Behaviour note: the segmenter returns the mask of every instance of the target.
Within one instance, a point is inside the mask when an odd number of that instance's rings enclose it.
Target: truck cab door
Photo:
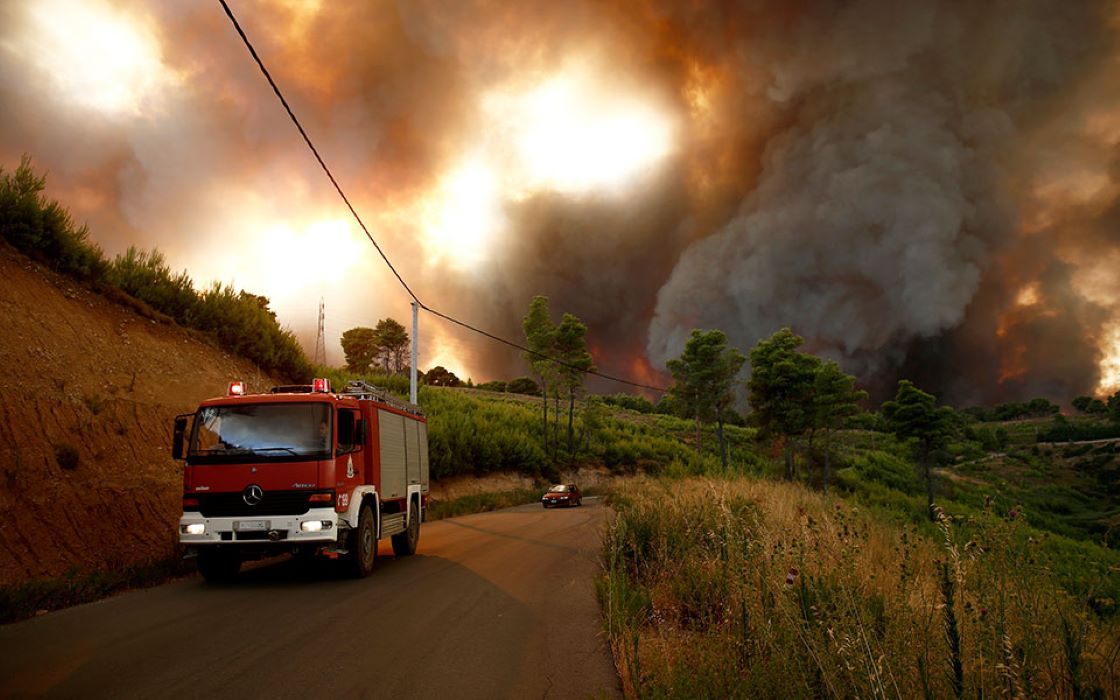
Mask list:
[[[354,488],[363,483],[364,469],[364,456],[359,436],[359,412],[353,409],[339,408],[336,421],[337,431],[337,448],[335,462],[336,487],[338,498],[338,508],[345,510],[349,505],[349,498]]]

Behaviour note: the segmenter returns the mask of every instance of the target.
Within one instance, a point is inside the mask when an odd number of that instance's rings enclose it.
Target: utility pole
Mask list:
[[[319,307],[317,336],[313,362],[320,365],[326,365],[325,334],[324,330],[325,312],[324,299],[321,296]]]
[[[410,399],[413,404],[418,404],[417,375],[418,349],[418,303],[414,300],[411,304],[412,310],[412,339],[410,369]]]

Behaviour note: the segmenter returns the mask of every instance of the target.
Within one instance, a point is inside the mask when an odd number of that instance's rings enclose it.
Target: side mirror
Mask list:
[[[188,419],[188,415],[182,415],[176,417],[174,421],[174,427],[172,451],[172,457],[177,460],[184,459],[184,435],[186,431]]]

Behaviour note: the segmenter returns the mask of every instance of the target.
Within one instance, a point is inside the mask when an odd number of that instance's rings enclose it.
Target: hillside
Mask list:
[[[0,322],[5,330],[0,336],[0,480],[0,509],[6,516],[0,526],[0,585],[158,560],[174,552],[175,524],[180,513],[181,467],[169,455],[173,416],[192,410],[200,400],[223,392],[231,377],[268,383],[251,363],[223,353],[198,334],[144,317],[32,261],[0,242]],[[70,449],[78,456],[76,466],[67,462]]]
[[[222,352],[206,337],[108,299],[0,244],[0,311],[6,332],[0,338],[0,358],[6,371],[0,381],[0,508],[12,516],[0,524],[0,586],[165,561],[175,553],[175,524],[180,512],[181,466],[168,456],[172,417],[192,410],[200,400],[223,392],[229,379],[240,377],[259,387],[274,383],[249,362]],[[563,422],[552,427],[554,461],[542,449],[538,398],[469,389],[423,387],[420,400],[429,413],[432,472],[444,501],[485,491],[529,492],[535,480],[555,478],[572,466],[583,468],[583,476],[647,472],[676,477],[720,472],[712,427],[703,430],[704,458],[695,458],[696,437],[692,421],[595,402],[578,406],[570,455]],[[1033,442],[1045,423],[1025,421],[975,427],[975,431],[1001,429],[1008,433],[1003,445],[986,448],[979,439],[966,438],[954,447],[954,464],[940,471],[938,493],[954,515],[1024,509],[1032,525],[1081,540],[1105,541],[1120,521],[1116,490],[1116,444],[1054,445]],[[890,435],[860,429],[839,432],[833,454],[837,492],[906,524],[926,522],[922,490],[907,448]],[[777,455],[754,441],[754,429],[727,426],[733,472],[757,477],[781,475]],[[800,477],[816,484],[816,477],[801,471]]]

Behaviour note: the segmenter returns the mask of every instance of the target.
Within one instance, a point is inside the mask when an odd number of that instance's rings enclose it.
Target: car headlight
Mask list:
[[[201,535],[205,534],[205,523],[189,523],[181,527],[181,533],[189,535]]]

